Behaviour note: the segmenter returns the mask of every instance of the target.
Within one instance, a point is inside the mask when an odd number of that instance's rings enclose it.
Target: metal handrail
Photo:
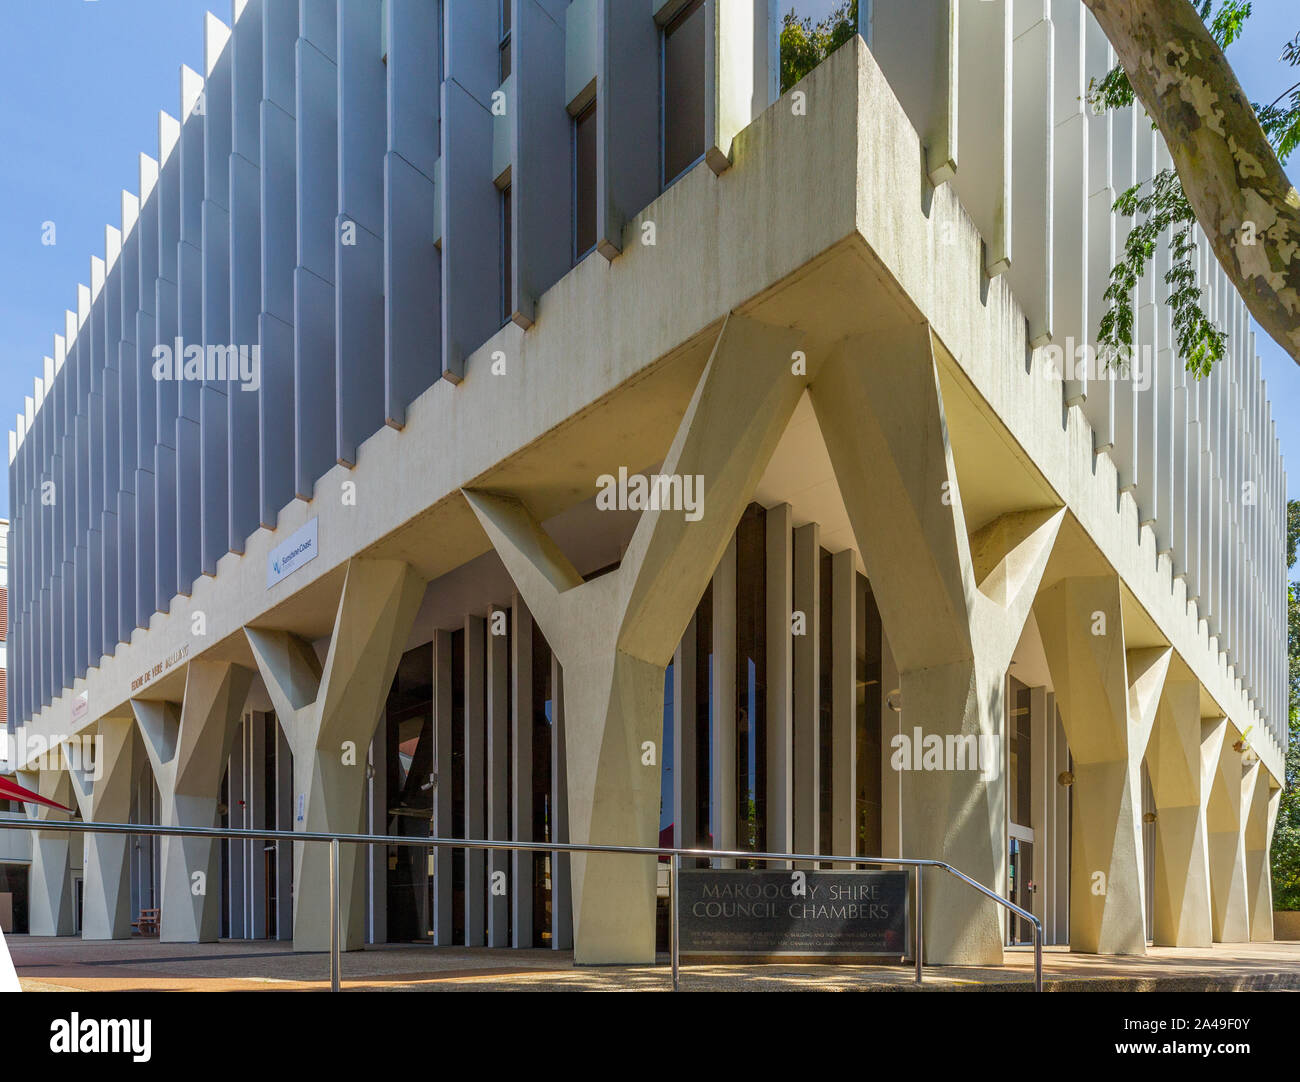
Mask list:
[[[1034,990],[1042,992],[1042,923],[1037,917],[944,861],[918,858],[849,857],[821,854],[755,852],[744,850],[693,849],[562,842],[532,842],[271,830],[35,819],[0,819],[0,829],[159,836],[204,837],[226,840],[267,840],[291,842],[322,842],[330,844],[331,990],[339,991],[341,974],[340,925],[340,843],[397,845],[424,848],[451,848],[559,853],[607,853],[670,857],[671,963],[673,990],[679,990],[680,933],[678,895],[681,859],[778,861],[907,867],[913,869],[916,918],[914,952],[917,985],[922,984],[923,954],[923,869],[940,868],[1031,924],[1034,931]]]

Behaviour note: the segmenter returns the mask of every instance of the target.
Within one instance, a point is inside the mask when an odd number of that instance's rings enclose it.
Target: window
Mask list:
[[[512,188],[508,185],[501,191],[502,223],[501,227],[502,247],[502,323],[509,322],[514,312],[512,253]]]
[[[597,157],[596,104],[594,100],[574,120],[574,250],[575,264],[595,247],[597,240]]]
[[[705,152],[705,71],[706,15],[703,0],[691,0],[663,31],[662,60],[662,178],[665,188],[699,160]]]
[[[499,53],[500,83],[504,83],[511,73],[511,8],[512,0],[501,0],[500,7],[500,26]]]

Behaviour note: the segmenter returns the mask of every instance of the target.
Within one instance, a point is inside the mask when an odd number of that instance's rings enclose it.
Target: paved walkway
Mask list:
[[[88,943],[78,939],[11,936],[6,938],[24,989],[31,991],[74,991],[323,990],[328,987],[328,955],[296,954],[284,943],[265,941],[224,941],[213,944],[170,944],[151,939]],[[667,990],[672,986],[668,967],[574,967],[568,952],[387,945],[343,955],[343,983],[346,990],[407,991],[545,990],[608,991]],[[1300,943],[1218,945],[1208,949],[1153,948],[1141,959],[1070,954],[1065,948],[1047,947],[1044,956],[1045,983],[1050,990],[1300,990]],[[770,964],[749,966],[693,965],[682,968],[683,990],[895,990],[915,991],[914,971],[903,967]],[[1001,968],[926,967],[924,988],[930,991],[1027,990],[1032,977],[1032,950],[1011,949]]]

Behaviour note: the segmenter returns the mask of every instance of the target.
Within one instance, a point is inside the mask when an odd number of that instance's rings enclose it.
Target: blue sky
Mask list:
[[[203,12],[210,10],[229,23],[232,5],[225,0],[0,0],[0,271],[0,433],[10,429],[63,321],[64,309],[75,309],[76,284],[89,282],[89,256],[104,254],[104,224],[120,225],[120,192],[138,190],[138,152],[157,154],[156,115],[161,108],[178,115],[180,64],[202,70]],[[1277,62],[1281,45],[1300,29],[1295,0],[1256,0],[1246,34],[1228,53],[1251,99],[1270,101],[1293,82],[1297,71]],[[1256,340],[1276,417],[1289,420],[1280,427],[1292,496],[1300,498],[1300,427],[1288,421],[1300,414],[1300,368],[1262,333]],[[836,0],[783,0],[783,5],[820,18],[837,5]],[[42,226],[48,220],[56,225],[56,244],[42,245]],[[8,508],[8,470],[0,470],[0,508]],[[1289,169],[1294,178],[1300,168],[1300,154]]]

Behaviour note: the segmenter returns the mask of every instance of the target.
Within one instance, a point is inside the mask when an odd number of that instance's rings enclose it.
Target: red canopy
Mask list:
[[[35,803],[66,811],[72,811],[65,806],[54,801],[46,799],[16,783],[11,777],[0,775],[0,799],[12,800],[27,803]]]

